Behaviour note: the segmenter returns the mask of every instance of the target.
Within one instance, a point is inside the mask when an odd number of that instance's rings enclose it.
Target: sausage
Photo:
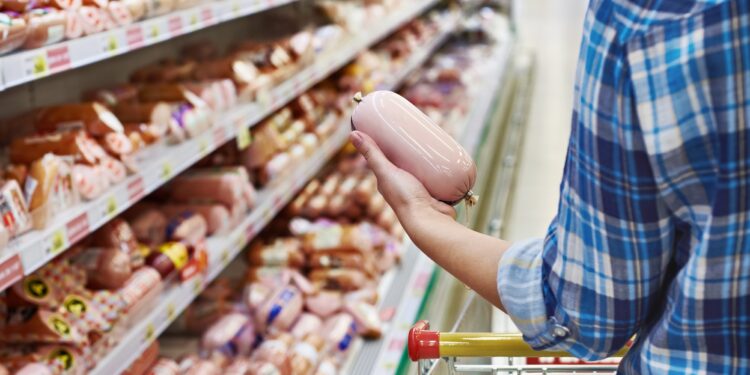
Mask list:
[[[299,240],[295,238],[279,238],[270,244],[264,244],[261,242],[255,242],[250,248],[248,252],[248,264],[255,266],[270,266],[298,268],[303,266],[305,262],[304,256],[300,250],[301,245]]]
[[[131,311],[149,295],[158,295],[162,285],[162,279],[159,272],[153,268],[149,267],[142,267],[134,272],[124,285],[118,292],[124,303],[126,312]]]
[[[261,364],[266,363],[273,365],[276,369],[277,372],[258,372],[256,368],[253,373],[260,375],[261,374],[278,373],[279,370],[283,374],[290,373],[288,359],[289,351],[294,343],[294,339],[289,333],[281,333],[273,339],[264,341],[253,353],[250,359],[254,362]]]
[[[207,231],[207,222],[201,215],[188,211],[180,212],[177,216],[171,218],[166,227],[166,234],[167,240],[180,242],[190,246],[197,246],[201,241],[205,240]]]
[[[148,370],[147,375],[180,375],[180,370],[179,365],[174,360],[170,359],[162,358],[157,361],[152,368]]]
[[[169,127],[172,121],[172,109],[170,105],[165,102],[155,101],[157,102],[120,102],[119,100],[112,110],[119,120],[125,123],[138,123],[155,124],[164,130]]]
[[[11,236],[17,236],[31,229],[32,225],[32,220],[24,197],[21,188],[15,180],[10,180],[3,183],[0,192],[0,217],[4,226]]]
[[[109,2],[109,0],[82,0],[82,4],[88,6],[93,6],[99,8],[105,8]]]
[[[319,317],[324,319],[339,311],[343,305],[342,294],[337,291],[321,291],[315,295],[307,296],[305,299],[305,306],[307,310]]]
[[[66,104],[43,108],[36,114],[35,125],[38,130],[51,132],[81,127],[94,136],[101,136],[110,132],[123,132],[123,125],[114,114],[101,104],[94,102],[83,102],[85,103]]]
[[[255,204],[255,191],[251,184],[246,170],[242,167],[225,167],[218,168],[193,169],[181,175],[171,182],[167,189],[172,200],[176,202],[193,202],[197,201],[221,203],[230,207],[243,203],[250,208]]]
[[[99,160],[99,166],[103,169],[110,184],[115,184],[124,180],[127,175],[127,169],[124,163],[116,159],[109,156],[105,156]]]
[[[207,360],[199,360],[192,366],[184,372],[184,375],[220,375],[222,372],[218,366],[212,362]]]
[[[301,213],[306,217],[313,219],[317,218],[323,215],[328,202],[328,198],[324,195],[318,194],[309,199],[306,204]]]
[[[30,164],[41,158],[46,154],[50,153],[61,156],[72,156],[76,162],[82,162],[88,164],[94,164],[98,162],[96,151],[91,148],[91,144],[87,140],[87,135],[83,132],[75,131],[47,135],[23,137],[14,139],[11,143],[9,156],[12,163],[26,164]]]
[[[303,303],[302,293],[297,288],[288,285],[278,289],[255,313],[255,322],[257,327],[262,331],[272,330],[287,331],[292,325],[302,311]]]
[[[173,105],[171,117],[173,121],[172,127],[175,128],[175,125],[179,129],[185,132],[186,135],[190,137],[195,137],[210,127],[210,114],[206,107],[202,106],[194,106],[188,103],[182,103],[180,104]]]
[[[72,344],[82,344],[86,342],[86,338],[79,330],[60,314],[41,309],[37,309],[33,314],[22,314],[25,316],[10,316],[8,319],[15,322],[4,326],[0,331],[0,342],[17,344],[24,343]]]
[[[375,141],[389,160],[399,167],[414,175],[434,198],[448,203],[455,204],[471,196],[471,191],[476,179],[476,165],[467,151],[421,111],[402,97],[390,91],[377,91],[365,96],[354,110],[351,119],[352,128],[367,134]]]
[[[312,283],[326,289],[335,289],[345,291],[350,291],[362,288],[367,282],[367,277],[362,271],[355,269],[345,269],[318,269],[311,272],[309,276]]]
[[[75,164],[72,169],[72,173],[73,185],[84,199],[91,200],[100,196],[109,186],[109,177],[103,168],[88,166],[80,164]]]
[[[161,245],[147,257],[146,264],[158,271],[161,277],[165,278],[175,271],[180,271],[186,266],[190,259],[193,249],[180,242],[168,242]]]
[[[298,319],[295,323],[290,332],[296,339],[301,340],[309,334],[319,331],[322,324],[321,318],[317,315],[309,313],[302,313]]]
[[[147,10],[146,4],[147,0],[120,0],[119,2],[126,6],[134,22],[135,21],[139,20],[145,17]]]
[[[259,176],[261,184],[264,185],[268,183],[277,177],[284,172],[291,161],[291,156],[287,153],[283,152],[277,154],[270,160],[266,163],[265,167],[261,169],[260,176]]]
[[[84,100],[91,101],[95,101],[111,107],[115,107],[118,103],[133,102],[138,99],[138,89],[136,86],[129,84],[122,84],[104,89],[98,89],[85,92],[82,96]]]
[[[317,334],[311,333],[305,337],[303,341],[299,342],[292,347],[289,359],[290,367],[293,374],[310,374],[316,367],[320,358],[320,355],[326,344],[325,340]]]
[[[54,375],[55,373],[47,366],[43,364],[39,363],[32,363],[25,365],[19,370],[14,375]]]
[[[25,13],[25,16],[28,28],[28,35],[23,46],[28,49],[32,49],[59,42],[65,37],[66,17],[64,12],[49,8],[41,8],[37,9],[33,9]]]
[[[291,281],[305,296],[313,294],[317,292],[317,290],[311,282],[301,273],[296,270],[291,270]]]
[[[307,253],[311,253],[333,251],[349,251],[368,252],[372,250],[372,245],[368,237],[358,226],[350,225],[334,225],[312,232],[308,233],[304,236],[303,243],[303,250]]]
[[[132,275],[130,256],[116,248],[88,248],[79,254],[72,260],[74,264],[86,270],[87,274],[87,287],[95,289],[104,289],[113,290],[121,288]]]
[[[356,324],[352,316],[347,313],[340,313],[325,320],[324,324],[320,331],[320,333],[325,339],[330,352],[340,355],[347,352],[356,336]]]
[[[207,225],[206,235],[223,234],[228,232],[232,228],[233,221],[229,211],[224,205],[215,203],[196,203],[192,204],[168,204],[160,207],[160,210],[168,216],[174,216],[187,211],[196,213],[203,217]]]
[[[330,251],[332,252],[317,253],[311,254],[306,265],[311,268],[356,268],[363,267],[366,261],[366,260],[362,253],[349,251]]]
[[[273,292],[273,288],[263,283],[256,282],[248,284],[243,293],[243,301],[250,311],[255,311],[270,297]]]
[[[122,1],[112,1],[107,4],[106,9],[107,12],[113,21],[119,26],[125,26],[130,24],[134,22],[134,18],[129,9]]]
[[[211,353],[217,353],[232,358],[239,356],[246,356],[250,354],[255,340],[255,332],[252,323],[248,317],[239,313],[232,313],[225,316],[209,327],[202,337],[202,347]]]
[[[99,143],[106,151],[115,156],[119,157],[132,154],[136,147],[130,137],[125,133],[119,133],[111,132],[99,138]]]
[[[143,259],[138,247],[138,243],[135,233],[127,222],[120,218],[116,218],[108,223],[103,227],[96,231],[92,236],[92,243],[99,246],[117,249],[129,257],[130,263],[134,269],[143,265]]]
[[[136,360],[132,362],[128,368],[121,375],[142,375],[146,373],[149,369],[157,360],[159,356],[159,340],[154,340],[140,355]]]
[[[152,206],[143,205],[139,205],[125,214],[128,219],[132,229],[138,241],[150,246],[157,246],[165,242],[166,238],[166,229],[168,221],[167,217],[160,211]]]
[[[83,6],[79,8],[78,7],[77,12],[85,35],[90,35],[94,34],[99,33],[105,30],[105,21],[104,14],[102,14],[101,10],[96,7],[90,6]]]
[[[350,301],[345,303],[344,307],[345,311],[352,315],[356,323],[357,332],[364,337],[370,339],[377,339],[381,337],[382,333],[382,323],[379,316],[377,308],[375,306],[363,301]]]
[[[20,47],[24,44],[29,32],[29,28],[25,19],[21,17],[14,17],[8,14],[0,12],[0,54],[8,53]]]

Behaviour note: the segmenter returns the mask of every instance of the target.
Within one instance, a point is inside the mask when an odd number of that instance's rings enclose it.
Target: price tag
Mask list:
[[[193,282],[193,293],[196,297],[197,296],[202,292],[203,288],[202,282],[200,278],[200,277],[196,278],[195,278]]]
[[[238,16],[240,12],[240,2],[238,1],[233,1],[232,4],[232,13],[234,16]]]
[[[66,246],[65,241],[65,234],[63,229],[59,229],[53,232],[51,237],[49,251],[50,255],[56,255],[60,253]]]
[[[246,126],[242,125],[237,127],[237,145],[239,150],[243,150],[247,148],[251,144],[252,140],[249,128]]]
[[[110,196],[107,201],[106,208],[106,216],[110,218],[115,216],[117,212],[118,207],[117,202],[115,196]]]
[[[221,261],[224,266],[226,266],[229,262],[230,261],[229,252],[227,249],[224,249],[221,254]]]
[[[182,34],[183,28],[183,21],[181,17],[179,16],[172,16],[168,21],[168,29],[172,36],[174,36]]]
[[[164,181],[169,180],[172,176],[173,172],[173,168],[170,162],[168,161],[167,161],[163,163],[160,176]]]
[[[199,152],[201,157],[205,157],[208,153],[209,146],[208,144],[208,140],[204,137],[199,140]]]
[[[169,302],[166,309],[167,315],[167,319],[170,323],[171,322],[176,318],[176,309],[174,303],[170,302],[170,304]]]
[[[205,27],[214,23],[214,16],[213,9],[210,7],[205,7],[201,12],[201,18],[204,25]]]
[[[140,25],[136,25],[131,27],[126,30],[126,39],[129,49],[134,49],[142,47],[144,44],[144,30]],[[154,38],[158,36],[158,28],[157,33]]]
[[[199,18],[197,14],[194,13],[190,15],[189,24],[191,28],[195,28],[197,26]]]
[[[158,39],[161,33],[158,24],[152,24],[149,31],[149,37],[152,39]]]
[[[104,37],[103,40],[103,49],[105,52],[114,53],[118,50],[119,46],[118,45],[118,41],[115,35],[114,34],[110,34],[110,35]]]
[[[260,90],[257,95],[257,99],[265,111],[269,111],[271,110],[272,100],[270,91],[266,90]]]
[[[153,323],[148,323],[145,330],[144,337],[144,341],[147,342],[151,342],[154,338],[156,332]]]
[[[244,232],[243,232],[239,234],[238,234],[235,239],[235,248],[239,250],[241,250],[247,243],[248,242]]]
[[[13,256],[0,263],[0,291],[5,289],[19,280],[24,277],[24,273],[23,268],[19,254],[14,254]]]
[[[73,244],[87,236],[90,232],[89,222],[88,217],[86,213],[83,213],[71,220],[66,224],[66,230],[69,244]]]
[[[49,68],[47,60],[45,54],[38,54],[30,57],[27,63],[29,66],[28,70],[30,74],[36,77],[44,76],[44,75],[48,74]]]
[[[142,176],[137,176],[134,180],[130,181],[127,186],[129,200],[131,204],[132,204],[140,200],[145,194],[145,188]]]

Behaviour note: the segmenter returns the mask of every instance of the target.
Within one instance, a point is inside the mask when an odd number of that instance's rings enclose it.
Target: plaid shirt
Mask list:
[[[515,243],[499,263],[498,288],[503,304],[529,344],[538,349],[563,349],[578,357],[591,360],[606,357],[619,349],[636,334],[638,339],[620,365],[620,373],[737,373],[750,371],[750,97],[750,0],[592,0],[586,19],[577,77],[575,106],[558,211],[545,238]]]

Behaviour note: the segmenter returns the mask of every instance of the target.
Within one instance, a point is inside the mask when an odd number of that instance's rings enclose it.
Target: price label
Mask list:
[[[198,23],[199,18],[197,14],[193,13],[194,14],[191,14],[189,21],[189,25],[194,28]]]
[[[207,26],[213,24],[214,22],[214,15],[213,11],[211,7],[205,7],[201,12],[201,18],[203,22],[203,24]]]
[[[42,54],[32,56],[31,61],[31,71],[32,75],[37,76],[42,76],[47,74],[49,67],[47,62],[46,55]]]
[[[154,338],[156,332],[153,323],[148,323],[145,330],[144,337],[144,341],[147,342],[151,342]]]
[[[168,21],[168,26],[170,33],[174,36],[181,34],[183,30],[183,21],[181,17],[179,16],[173,16],[175,17],[171,17]]]
[[[200,139],[199,144],[199,152],[201,157],[207,156],[209,147],[208,140],[204,137]]]
[[[144,30],[140,25],[136,25],[131,27],[126,30],[126,39],[129,49],[135,49],[144,46]],[[154,38],[158,36],[158,28],[157,33]]]
[[[3,290],[16,282],[22,278],[23,278],[24,274],[23,268],[19,254],[14,254],[13,256],[7,259],[0,263],[0,290]]]
[[[268,90],[261,90],[257,95],[258,102],[260,103],[264,110],[269,111],[271,110],[272,101],[271,94]]]
[[[224,249],[221,254],[221,261],[224,266],[225,266],[229,263],[230,259],[229,252],[227,249]]]
[[[56,255],[60,253],[65,247],[65,234],[63,229],[59,229],[52,233],[49,251],[51,255]]]
[[[153,24],[150,28],[149,33],[149,37],[152,39],[156,39],[160,37],[161,32],[158,25],[157,24]]]
[[[197,296],[201,293],[203,288],[201,279],[198,277],[199,278],[195,278],[193,282],[193,293],[196,297]]]
[[[174,304],[175,303],[169,302],[166,309],[167,316],[167,320],[170,322],[174,320],[176,316],[176,308]]]
[[[246,149],[251,143],[252,139],[249,128],[246,126],[242,125],[237,127],[237,145],[240,150]]]
[[[145,194],[145,188],[142,176],[137,176],[136,178],[129,182],[127,186],[128,194],[129,199],[131,204],[136,202],[142,198]]]
[[[247,243],[248,242],[244,232],[243,232],[239,234],[238,234],[235,239],[235,248],[238,249],[242,249]]]
[[[232,12],[234,16],[238,16],[240,12],[240,2],[238,1],[233,1],[232,4]]]
[[[112,218],[110,217],[114,217],[117,212],[118,207],[117,202],[115,196],[110,196],[107,201],[106,208],[106,216]]]
[[[173,169],[172,164],[168,161],[167,161],[163,163],[161,170],[161,175],[160,173],[161,179],[165,181],[171,178],[173,173]]]
[[[113,35],[109,35],[104,38],[103,44],[103,48],[105,52],[113,53],[117,51],[119,47],[117,38]]]

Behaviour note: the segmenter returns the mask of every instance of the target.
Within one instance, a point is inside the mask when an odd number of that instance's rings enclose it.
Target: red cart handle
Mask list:
[[[429,322],[425,320],[419,320],[410,330],[408,336],[408,353],[411,360],[416,361],[422,359],[435,359],[440,358],[440,332],[429,330]]]

